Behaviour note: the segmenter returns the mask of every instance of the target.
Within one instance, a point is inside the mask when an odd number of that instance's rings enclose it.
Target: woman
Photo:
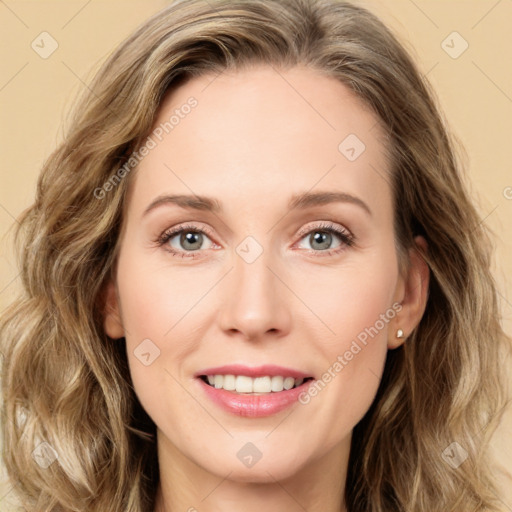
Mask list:
[[[109,57],[77,107],[71,131],[43,167],[34,204],[21,217],[18,239],[25,293],[8,310],[2,322],[4,461],[26,510],[143,511],[317,510],[343,512],[500,510],[485,456],[487,444],[506,402],[500,360],[508,346],[500,325],[490,265],[490,241],[465,189],[451,142],[427,84],[396,38],[370,13],[349,3],[323,0],[215,1],[181,0],[149,19]]]

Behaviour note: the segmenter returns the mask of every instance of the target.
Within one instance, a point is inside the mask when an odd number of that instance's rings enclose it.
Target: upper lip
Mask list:
[[[251,367],[239,364],[233,364],[207,368],[199,371],[194,374],[195,377],[199,377],[205,375],[239,375],[248,376],[253,378],[267,376],[273,376],[292,377],[296,379],[312,377],[312,375],[296,369],[270,364]]]

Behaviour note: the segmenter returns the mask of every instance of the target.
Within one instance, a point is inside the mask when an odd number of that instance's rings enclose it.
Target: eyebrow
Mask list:
[[[360,207],[371,216],[372,212],[366,203],[356,196],[342,192],[334,192],[322,191],[313,193],[309,192],[293,195],[290,199],[288,206],[288,210],[300,210],[333,203],[337,202],[353,204]],[[220,213],[223,211],[221,203],[216,199],[205,196],[191,195],[160,195],[148,205],[143,214],[144,217],[151,211],[163,205],[176,205],[182,208],[187,209]]]

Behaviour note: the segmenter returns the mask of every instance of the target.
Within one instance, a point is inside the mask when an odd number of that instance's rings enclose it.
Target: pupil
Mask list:
[[[189,232],[181,236],[181,242],[185,248],[187,247],[185,243],[194,245],[199,239],[199,243],[197,247],[189,247],[189,249],[197,249],[201,247],[202,243],[202,234],[200,233],[193,232]],[[198,237],[196,240],[194,238]]]
[[[313,235],[313,241],[324,245],[323,247],[319,247],[319,249],[328,249],[331,242],[332,235],[330,233],[322,232],[317,232]]]

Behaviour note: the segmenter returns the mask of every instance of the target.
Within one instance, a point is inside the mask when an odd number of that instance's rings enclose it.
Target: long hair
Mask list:
[[[3,459],[16,491],[27,511],[152,512],[158,475],[154,424],[139,404],[130,379],[124,344],[110,339],[103,330],[104,286],[115,268],[123,209],[131,175],[111,181],[149,134],[164,94],[188,77],[239,69],[257,62],[282,70],[302,64],[341,81],[374,111],[387,133],[390,154],[396,248],[402,262],[418,233],[426,238],[429,251],[423,254],[431,273],[429,296],[423,318],[402,347],[388,352],[383,378],[373,404],[353,432],[345,497],[349,512],[447,512],[499,510],[487,459],[487,443],[497,425],[506,400],[504,379],[499,360],[509,343],[500,325],[496,288],[490,269],[492,242],[466,189],[464,171],[432,90],[397,37],[373,14],[346,1],[326,0],[180,0],[148,19],[110,55],[78,102],[65,137],[45,163],[39,178],[34,203],[22,213],[14,235],[22,281],[21,293],[5,312],[1,323]]]

